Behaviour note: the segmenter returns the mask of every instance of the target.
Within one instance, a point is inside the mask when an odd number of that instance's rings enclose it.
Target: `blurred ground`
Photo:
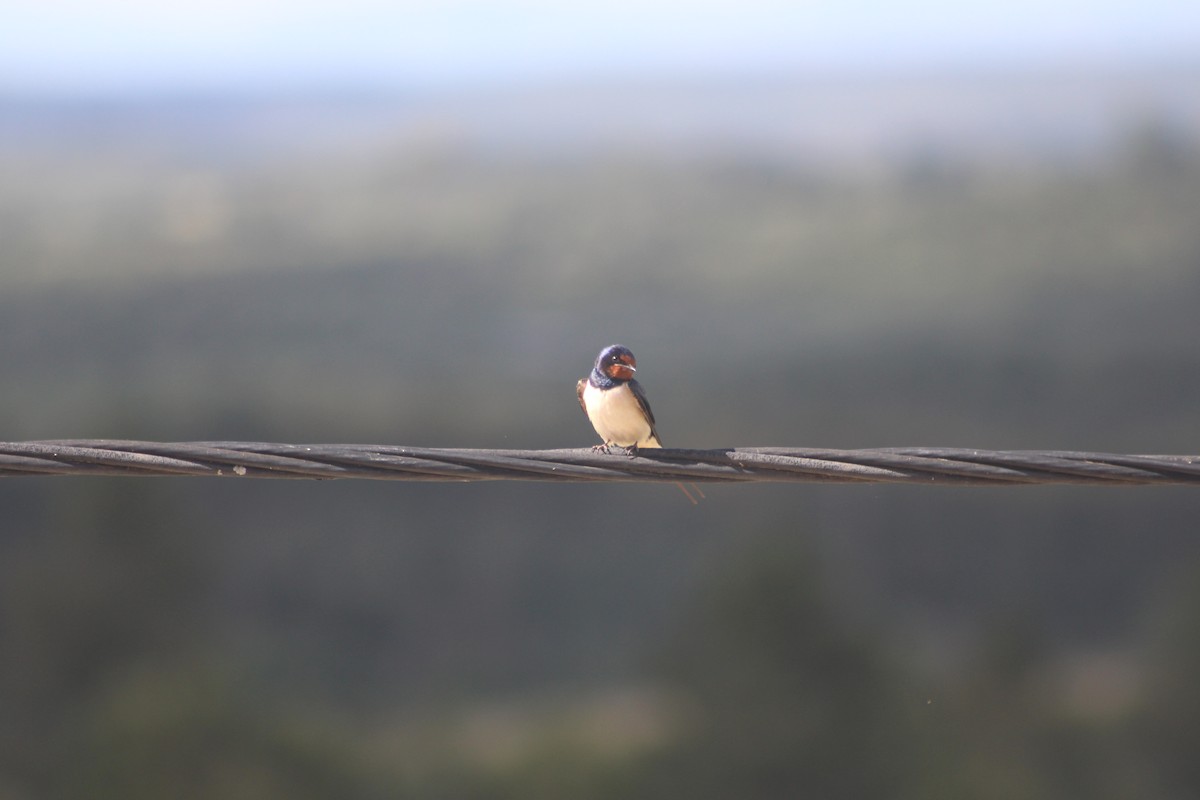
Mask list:
[[[1190,71],[1152,76],[884,81],[625,93],[524,95],[519,103],[475,96],[264,101],[195,98],[88,105],[9,102],[0,117],[0,439],[91,437],[386,442],[438,446],[560,447],[593,442],[572,392],[600,346],[618,341],[634,349],[666,441],[672,445],[961,446],[1192,453],[1200,452],[1200,268],[1200,103]],[[35,479],[0,481],[0,798],[185,796],[730,797],[1186,797],[1198,782],[1189,747],[1200,730],[1197,492],[1185,489],[922,490],[910,487],[713,487],[699,510],[661,486],[436,485]]]

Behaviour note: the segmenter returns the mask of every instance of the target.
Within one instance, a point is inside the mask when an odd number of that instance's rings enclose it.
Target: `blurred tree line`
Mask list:
[[[1200,702],[1193,677],[1200,666],[1200,601],[1195,572],[1185,573],[1161,599],[1131,674],[1093,663],[1063,675],[1064,653],[1030,617],[1018,614],[986,629],[975,645],[939,664],[917,658],[919,650],[877,621],[847,611],[803,531],[742,530],[703,574],[662,635],[643,641],[635,656],[640,691],[625,696],[581,687],[488,717],[486,698],[464,689],[458,701],[412,702],[388,710],[340,704],[336,688],[313,692],[254,656],[253,647],[232,652],[212,608],[221,569],[205,552],[213,534],[195,526],[173,489],[147,488],[151,482],[90,480],[63,493],[4,486],[6,504],[26,493],[46,499],[73,495],[72,508],[39,508],[45,528],[7,528],[1,601],[4,654],[0,691],[5,711],[0,728],[4,796],[115,797],[407,796],[506,797],[657,797],[669,792],[698,797],[778,797],[812,794],[829,797],[1123,797],[1149,791],[1160,797],[1187,797],[1197,778],[1191,744],[1200,730]],[[321,647],[337,646],[337,637],[310,625]]]
[[[34,797],[901,797],[1191,797],[1200,783],[1192,751],[1200,730],[1200,570],[1194,489],[926,491],[910,487],[714,487],[698,510],[660,486],[416,485],[67,478],[0,480],[0,799]],[[5,439],[83,437],[397,442],[436,446],[585,446],[593,441],[571,393],[599,347],[616,340],[633,347],[669,444],[947,445],[1196,453],[1200,323],[1200,164],[1195,143],[1173,128],[1149,125],[1103,164],[965,163],[920,152],[900,163],[848,174],[743,159],[512,159],[396,141],[315,158],[241,160],[206,151],[81,150],[34,159],[3,152],[0,429]]]

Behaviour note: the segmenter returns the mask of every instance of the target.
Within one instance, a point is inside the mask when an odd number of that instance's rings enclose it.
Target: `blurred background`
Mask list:
[[[105,437],[539,448],[594,444],[572,390],[604,344],[631,346],[668,445],[951,446],[1200,454],[1200,7],[1167,1],[949,4],[724,2],[443,3],[77,0],[5,7],[0,62],[0,440]],[[1200,781],[1194,749],[1200,737],[1200,494],[1194,489],[713,486],[698,509],[665,485],[433,484],[60,478],[0,480],[0,799],[40,797],[917,798],[1193,797]]]

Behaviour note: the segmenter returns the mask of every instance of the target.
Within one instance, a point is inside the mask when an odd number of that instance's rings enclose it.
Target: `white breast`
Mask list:
[[[656,439],[651,439],[651,428],[643,414],[636,398],[626,383],[606,391],[598,389],[589,383],[584,388],[583,398],[589,418],[598,434],[605,442],[627,447],[636,444],[640,446],[656,447],[660,446]]]

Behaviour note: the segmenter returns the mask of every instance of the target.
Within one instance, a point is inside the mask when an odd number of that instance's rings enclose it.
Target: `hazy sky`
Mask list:
[[[964,63],[1131,62],[1162,58],[1196,58],[1200,51],[1200,2],[1189,0],[990,0],[972,3],[951,0],[784,2],[777,0],[560,0],[415,2],[403,0],[41,0],[0,0],[0,92],[83,91],[365,84],[411,86],[660,73],[719,73],[787,67],[886,69],[891,66]]]

